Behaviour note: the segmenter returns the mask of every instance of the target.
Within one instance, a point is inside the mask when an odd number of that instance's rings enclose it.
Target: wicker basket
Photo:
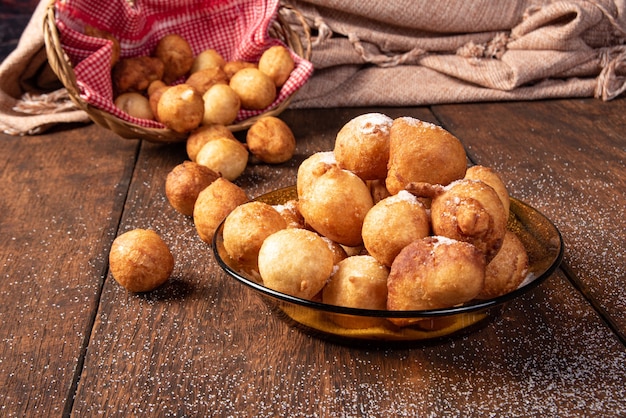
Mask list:
[[[119,118],[88,103],[80,96],[80,92],[71,62],[62,48],[55,19],[55,1],[51,0],[44,16],[43,28],[46,51],[50,66],[67,90],[70,97],[80,110],[84,110],[95,123],[114,132],[124,138],[131,139],[143,139],[153,142],[179,142],[187,139],[189,133],[179,133],[169,129],[147,128]],[[282,41],[295,53],[306,60],[310,59],[311,53],[310,29],[304,18],[295,8],[285,5],[281,5],[274,24],[270,29],[270,36]],[[293,96],[293,94],[275,107],[257,115],[228,126],[231,131],[238,131],[247,129],[258,119],[265,116],[276,116],[287,108]],[[297,31],[289,24],[287,16],[295,17],[296,23],[302,27]]]

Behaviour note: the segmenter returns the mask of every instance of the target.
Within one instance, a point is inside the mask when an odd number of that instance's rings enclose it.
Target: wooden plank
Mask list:
[[[474,162],[494,167],[501,173],[512,193],[541,211],[555,223],[563,235],[566,246],[564,263],[574,283],[591,299],[598,310],[626,342],[626,295],[623,290],[626,285],[626,100],[622,98],[608,103],[597,100],[562,100],[525,103],[513,103],[437,106],[434,111],[444,126],[460,137]]]
[[[626,372],[626,349],[560,272],[534,291],[506,307],[500,316],[472,334],[408,348],[349,346],[323,341],[291,328],[271,312],[251,291],[224,275],[213,258],[209,246],[199,240],[190,218],[179,215],[168,205],[163,192],[164,179],[168,171],[185,158],[184,145],[142,145],[119,232],[140,226],[158,230],[172,250],[177,263],[171,280],[162,288],[143,296],[128,293],[107,277],[72,412],[73,416],[122,415],[269,417],[280,416],[341,416],[506,415],[549,415],[574,416],[609,410],[625,414],[624,387]],[[298,150],[294,160],[279,167],[261,165],[251,166],[239,182],[252,197],[294,183],[297,164],[313,152],[330,150],[337,130],[352,117],[373,109],[358,109],[294,111],[283,114],[298,138]],[[377,109],[393,116],[408,115],[432,121],[436,120],[426,109]]]
[[[107,267],[107,252],[118,225],[135,157],[137,142],[123,140],[94,126],[54,132],[40,136],[20,137],[0,136],[0,183],[3,187],[0,202],[0,265],[3,269],[0,284],[0,390],[1,416],[57,416],[70,407],[76,379],[80,370]]]

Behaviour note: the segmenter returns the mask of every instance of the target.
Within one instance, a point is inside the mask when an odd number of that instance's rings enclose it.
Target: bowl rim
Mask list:
[[[401,311],[366,309],[327,304],[322,302],[304,299],[274,290],[245,276],[230,266],[221,256],[220,250],[223,239],[222,233],[225,220],[220,223],[212,239],[212,250],[217,263],[227,274],[246,286],[258,291],[261,295],[299,306],[320,311],[357,316],[392,318],[423,318],[447,316],[475,312],[485,310],[499,306],[535,288],[553,274],[560,265],[564,255],[564,243],[561,233],[553,222],[538,210],[516,198],[510,197],[511,201],[520,206],[532,211],[551,227],[558,238],[558,248],[555,256],[550,264],[545,270],[516,289],[508,293],[494,298],[481,300],[477,299],[458,306],[438,309],[422,310],[405,310]],[[268,193],[291,189],[295,186],[280,188]],[[252,200],[258,200],[268,194],[264,194]]]

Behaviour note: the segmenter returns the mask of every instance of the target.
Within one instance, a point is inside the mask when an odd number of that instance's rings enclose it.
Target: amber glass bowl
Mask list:
[[[530,262],[528,278],[515,290],[498,298],[471,301],[462,305],[443,309],[412,311],[373,310],[343,307],[299,298],[273,290],[264,286],[255,270],[239,264],[229,257],[223,246],[223,223],[218,229],[214,237],[213,246],[214,255],[222,269],[231,277],[250,288],[266,301],[275,313],[290,324],[319,337],[348,342],[362,341],[391,342],[411,342],[435,339],[473,330],[498,314],[502,305],[519,297],[537,286],[549,277],[559,265],[563,256],[564,246],[561,234],[552,222],[532,207],[511,197],[510,213],[508,228],[520,238],[528,253]],[[255,199],[273,205],[279,205],[296,198],[296,187],[288,187],[265,194]],[[414,325],[400,328],[391,323],[387,318],[409,318],[416,321]],[[364,328],[349,328],[339,325],[348,322],[358,323],[364,320],[370,324]]]

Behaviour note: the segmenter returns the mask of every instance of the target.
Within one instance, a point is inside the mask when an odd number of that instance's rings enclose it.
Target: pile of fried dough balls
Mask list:
[[[224,247],[230,257],[243,265],[253,266],[265,286],[298,297],[346,307],[383,310],[427,310],[451,307],[476,299],[488,299],[510,292],[522,283],[528,272],[528,256],[519,238],[507,229],[509,210],[509,194],[498,174],[484,165],[468,167],[464,148],[458,139],[441,127],[410,117],[391,118],[379,113],[369,113],[353,118],[338,132],[333,151],[315,153],[301,163],[297,175],[297,199],[281,205],[271,205],[257,201],[244,202],[226,216],[223,232]],[[373,325],[363,318],[347,317],[332,319],[343,327],[361,328]],[[412,325],[411,319],[389,319],[397,326]]]
[[[208,49],[195,56],[185,38],[175,34],[168,35],[159,40],[153,55],[120,59],[119,42],[110,34],[87,26],[86,34],[113,41],[112,80],[116,106],[133,117],[160,121],[175,132],[189,133],[186,145],[189,160],[178,165],[167,176],[165,188],[166,196],[171,205],[182,214],[193,217],[200,238],[210,244],[216,228],[235,207],[249,200],[244,190],[232,182],[244,172],[251,157],[263,163],[278,164],[291,160],[296,146],[295,137],[287,124],[277,117],[265,116],[259,118],[248,128],[245,144],[239,141],[226,126],[234,122],[240,109],[263,110],[274,102],[278,91],[288,78],[295,65],[287,48],[273,45],[263,53],[258,63],[239,61],[226,61],[216,50]],[[131,292],[147,292],[159,287],[167,280],[173,269],[173,258],[168,248],[156,232],[149,230],[133,230],[117,237],[111,250],[109,259],[113,278]],[[173,84],[184,78],[184,83]]]
[[[288,49],[281,45],[272,46],[264,51],[258,63],[242,61],[228,61],[214,49],[207,49],[195,56],[188,41],[180,35],[172,33],[160,38],[151,56],[120,57],[119,41],[109,33],[87,26],[84,31],[87,35],[104,38],[113,41],[113,51],[111,64],[112,83],[115,105],[130,116],[162,122],[167,128],[179,133],[188,133],[202,125],[220,124],[229,125],[235,121],[240,109],[263,110],[274,102],[280,89],[287,80],[296,65]]]

